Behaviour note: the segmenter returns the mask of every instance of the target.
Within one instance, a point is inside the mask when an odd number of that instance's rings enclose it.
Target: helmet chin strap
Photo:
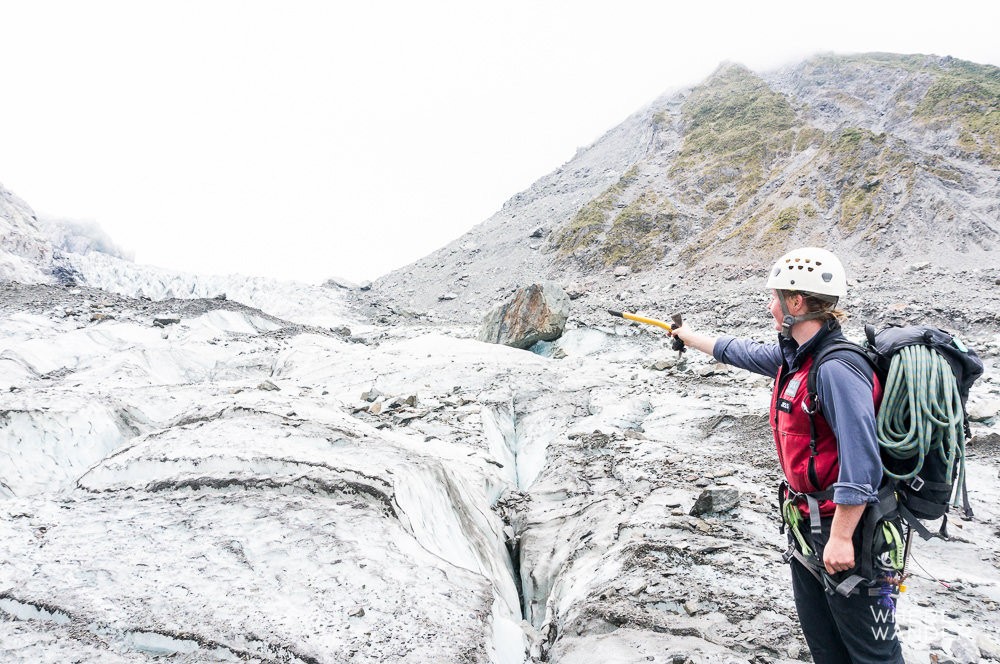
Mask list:
[[[778,298],[781,310],[783,316],[780,335],[786,339],[792,339],[792,335],[791,330],[795,323],[799,322],[796,317],[792,316],[789,312],[786,302],[786,297],[783,292],[779,291]]]
[[[786,339],[792,339],[792,328],[796,323],[823,318],[826,312],[821,311],[808,313],[798,316],[792,316],[787,308],[785,292],[778,290],[778,299],[782,314],[781,336]]]

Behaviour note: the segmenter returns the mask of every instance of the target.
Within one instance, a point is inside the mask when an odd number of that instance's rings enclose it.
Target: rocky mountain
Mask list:
[[[626,270],[651,283],[675,281],[678,274],[710,270],[713,274],[756,273],[792,245],[823,245],[843,255],[853,275],[871,276],[874,256],[904,265],[924,261],[955,270],[975,265],[995,266],[1000,230],[1000,68],[943,57],[916,55],[867,54],[854,56],[821,55],[781,71],[757,73],[737,64],[725,63],[698,87],[666,93],[526,190],[513,197],[495,215],[442,249],[377,281],[373,294],[403,309],[467,319],[479,315],[490,301],[532,279],[609,284]],[[438,296],[447,291],[458,296],[439,303]]]
[[[0,278],[33,282],[53,280],[56,268],[55,259],[57,251],[47,237],[40,231],[35,214],[25,203],[0,185]]]

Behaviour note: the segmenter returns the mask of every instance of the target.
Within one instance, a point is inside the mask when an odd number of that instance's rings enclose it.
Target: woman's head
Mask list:
[[[836,307],[836,303],[807,292],[778,290],[772,290],[772,295],[769,305],[770,312],[777,322],[776,329],[780,330],[786,314],[802,320],[819,320],[823,322],[834,320],[841,322],[845,321],[847,317],[845,312]],[[784,307],[782,307],[779,298],[784,300]]]

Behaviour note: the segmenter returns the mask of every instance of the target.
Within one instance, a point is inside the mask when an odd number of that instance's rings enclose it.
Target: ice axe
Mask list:
[[[672,324],[662,321],[637,315],[632,313],[616,311],[608,309],[608,314],[628,320],[655,326],[670,332],[682,325],[682,318],[681,314],[674,314],[671,318]],[[684,342],[678,337],[674,336],[672,340],[671,348],[679,352],[684,352],[685,348]]]

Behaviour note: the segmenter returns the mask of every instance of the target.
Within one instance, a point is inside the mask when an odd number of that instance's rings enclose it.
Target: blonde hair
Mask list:
[[[816,319],[826,321],[833,320],[843,324],[848,318],[847,313],[837,307],[836,302],[832,302],[814,294],[803,291],[781,291],[786,298],[796,295],[802,296],[807,313],[819,313],[824,314]]]

